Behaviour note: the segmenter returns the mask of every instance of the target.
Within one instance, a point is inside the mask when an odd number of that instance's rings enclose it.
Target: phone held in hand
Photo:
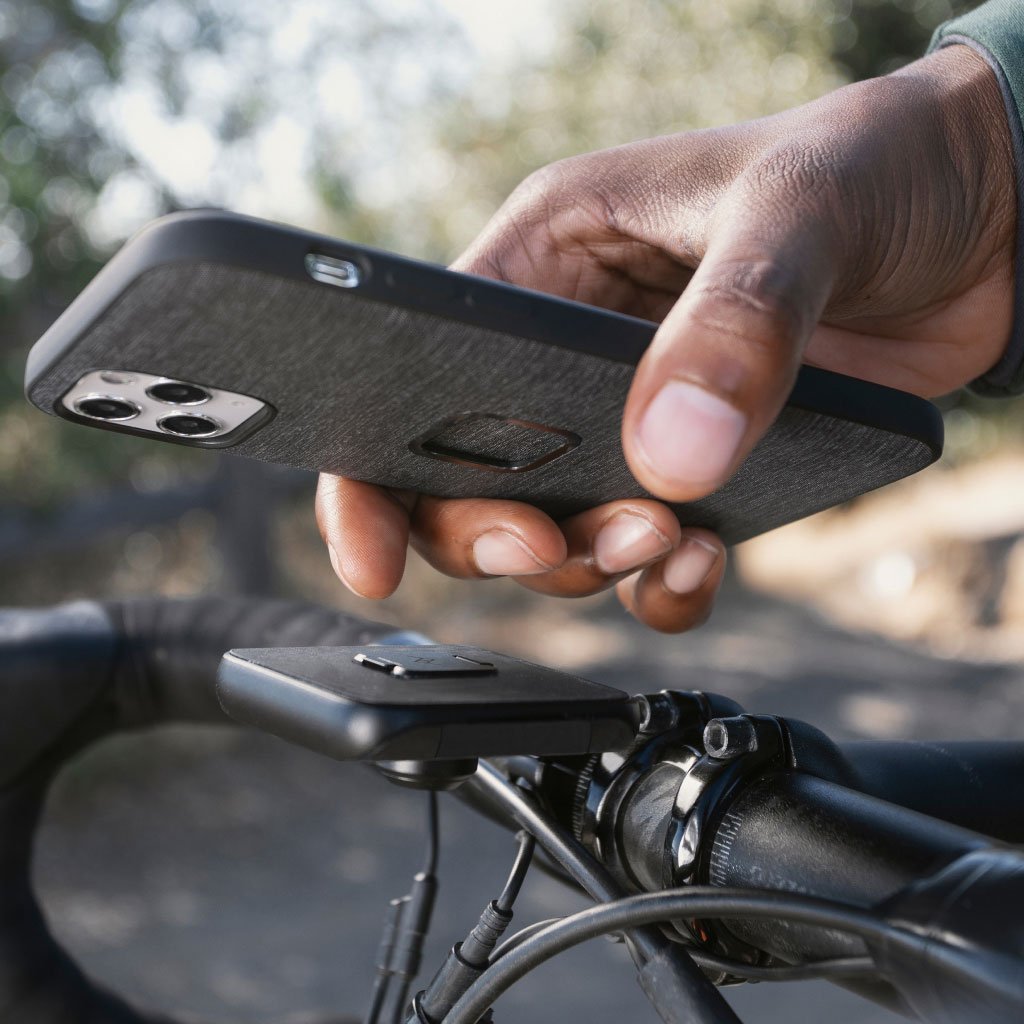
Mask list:
[[[613,500],[647,496],[627,468],[620,441],[622,411],[636,364],[654,335],[656,324],[282,226],[221,212],[198,211],[161,218],[127,243],[32,349],[26,371],[26,395],[39,409],[80,424],[186,445],[227,450],[255,458],[438,496],[503,498],[528,502],[559,518]],[[733,544],[923,469],[942,453],[942,420],[932,404],[909,394],[805,366],[784,409],[737,474],[718,491],[699,501],[672,506],[683,525],[708,527]]]

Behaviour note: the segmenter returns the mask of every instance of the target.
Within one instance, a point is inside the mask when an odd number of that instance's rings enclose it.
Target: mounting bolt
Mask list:
[[[711,720],[707,725],[703,733],[703,741],[706,752],[711,756],[719,760],[732,760],[745,754],[754,752],[759,748],[754,723],[742,715]]]
[[[660,734],[673,728],[677,725],[679,718],[679,711],[677,705],[668,692],[662,691],[656,694],[646,695],[639,695],[635,698],[639,705],[642,717],[639,726],[639,732],[644,735]]]

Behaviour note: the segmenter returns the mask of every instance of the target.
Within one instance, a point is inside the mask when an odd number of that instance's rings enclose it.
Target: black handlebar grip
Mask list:
[[[1024,844],[1024,801],[1006,798],[1008,793],[1020,793],[1024,784],[1024,741],[858,741],[841,745],[840,749],[858,777],[857,790],[1010,843]]]
[[[6,1024],[150,1024],[166,1020],[137,1010],[92,982],[57,944],[47,928],[29,881],[32,840],[47,789],[62,764],[88,745],[111,733],[173,721],[230,722],[215,700],[216,672],[223,652],[233,647],[367,644],[397,630],[304,602],[243,598],[141,599],[107,603],[79,602],[51,609],[0,609],[0,919],[0,1019]]]
[[[207,597],[182,600],[147,598],[104,604],[119,641],[111,682],[122,729],[166,721],[225,721],[225,716],[217,701],[215,687],[217,670],[224,651],[239,647],[342,646],[364,644],[397,632],[395,628],[304,602],[250,598]]]

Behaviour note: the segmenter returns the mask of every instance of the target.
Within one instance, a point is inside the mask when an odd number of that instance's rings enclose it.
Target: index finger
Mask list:
[[[315,506],[316,519],[321,536],[326,544],[332,566],[339,579],[358,596],[374,599],[389,597],[397,588],[404,573],[410,528],[410,513],[417,501],[414,492],[389,489],[323,472],[319,477]]]

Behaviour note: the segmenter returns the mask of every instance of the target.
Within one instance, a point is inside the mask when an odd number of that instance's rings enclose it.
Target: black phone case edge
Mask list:
[[[355,262],[366,271],[372,259],[373,269],[358,290],[362,297],[487,328],[496,327],[540,342],[636,366],[658,326],[648,321],[470,275],[374,249],[223,211],[198,210],[166,215],[141,230],[113,257],[28,353],[25,375],[25,395],[33,405],[32,387],[123,292],[129,283],[149,269],[174,262],[209,261],[308,282],[303,257],[311,252]],[[786,404],[914,439],[925,445],[936,459],[942,452],[943,428],[940,412],[927,400],[882,385],[803,365]],[[386,280],[389,270],[411,275],[417,286],[389,287]],[[42,410],[74,420],[62,407]],[[116,425],[89,424],[116,430]]]

